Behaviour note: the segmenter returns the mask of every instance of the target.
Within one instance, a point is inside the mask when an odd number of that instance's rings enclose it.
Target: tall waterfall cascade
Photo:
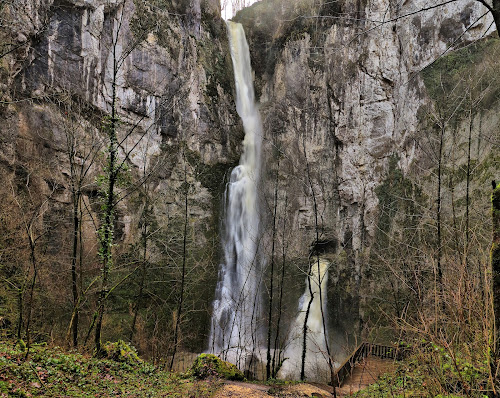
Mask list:
[[[299,301],[298,314],[291,326],[287,341],[283,358],[287,358],[283,363],[279,373],[279,377],[290,379],[299,379],[301,368],[301,361],[303,349],[304,325],[307,312],[309,307],[307,322],[305,374],[306,378],[310,380],[319,380],[323,378],[328,381],[328,361],[323,320],[326,313],[326,296],[328,281],[328,268],[330,263],[324,259],[320,258],[312,263],[309,278],[306,278],[306,286],[305,291]],[[310,305],[311,297],[312,301]]]
[[[258,249],[260,221],[258,204],[257,189],[260,174],[262,129],[260,114],[256,106],[249,50],[242,24],[227,21],[229,40],[235,79],[237,112],[242,120],[245,133],[243,144],[243,152],[238,166],[233,169],[225,192],[224,203],[225,209],[222,242],[224,255],[219,271],[219,276],[213,308],[209,346],[209,350],[242,367],[259,350],[261,313],[262,307],[260,289],[261,268]]]

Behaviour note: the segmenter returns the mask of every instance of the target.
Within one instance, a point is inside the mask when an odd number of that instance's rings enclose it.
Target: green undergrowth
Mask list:
[[[233,364],[224,361],[212,354],[201,354],[196,359],[191,370],[192,374],[199,379],[204,379],[216,377],[217,378],[221,378],[229,380],[245,380],[244,374]]]
[[[447,397],[451,398],[466,397],[473,397],[484,398],[488,397],[488,362],[485,357],[480,355],[476,357],[470,353],[466,354],[449,347],[445,347],[429,342],[423,342],[417,347],[409,348],[412,352],[404,361],[398,362],[394,371],[383,375],[374,383],[352,395],[358,398],[378,397],[383,398],[424,397]]]
[[[74,352],[67,352],[60,348],[43,345],[32,345],[28,358],[25,359],[26,352],[14,347],[13,342],[0,342],[0,397],[194,397],[198,398],[212,397],[221,384],[219,379],[198,380],[191,376],[167,372],[147,362],[140,360],[134,350],[123,342],[105,344],[108,354],[106,358],[97,358]]]

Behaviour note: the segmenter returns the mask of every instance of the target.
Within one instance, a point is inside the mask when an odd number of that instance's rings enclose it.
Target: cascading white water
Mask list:
[[[236,101],[237,111],[242,120],[245,133],[243,144],[243,151],[239,166],[233,169],[225,195],[225,211],[222,242],[224,253],[224,258],[219,271],[219,279],[213,309],[209,350],[240,366],[244,366],[247,359],[259,348],[259,328],[256,322],[260,320],[261,305],[260,292],[260,268],[258,252],[259,228],[259,216],[257,192],[260,170],[260,153],[262,133],[262,123],[255,101],[249,50],[242,24],[227,21],[229,39],[234,72],[237,97]]]
[[[296,380],[300,377],[303,346],[304,324],[307,310],[311,297],[311,292],[313,299],[309,311],[307,323],[307,343],[305,367],[305,375],[307,379],[320,381],[323,374],[327,380],[327,373],[329,369],[322,314],[322,305],[323,307],[323,313],[326,313],[326,297],[328,277],[328,270],[329,262],[320,258],[319,261],[314,261],[311,267],[310,285],[307,277],[305,291],[299,300],[298,314],[291,327],[288,337],[283,358],[287,358],[280,369],[279,376],[283,378]]]

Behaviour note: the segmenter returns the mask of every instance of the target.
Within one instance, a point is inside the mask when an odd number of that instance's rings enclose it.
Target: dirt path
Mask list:
[[[228,381],[215,395],[216,398],[297,398],[315,397],[318,398],[330,398],[333,396],[331,392],[331,387],[315,384],[302,383],[291,385],[282,385],[274,387],[260,384]],[[337,389],[337,396],[338,398],[351,396],[358,391],[375,382],[381,374],[385,373],[392,370],[394,366],[392,361],[371,357],[369,360],[364,360],[356,366],[352,374],[346,381],[342,387]]]
[[[228,397],[235,398],[295,398],[295,397],[300,398],[312,397],[321,398],[330,398],[332,395],[327,391],[319,387],[304,383],[292,385],[271,387],[272,386],[261,385],[252,383],[234,382],[228,382],[215,395],[216,398],[224,398]]]

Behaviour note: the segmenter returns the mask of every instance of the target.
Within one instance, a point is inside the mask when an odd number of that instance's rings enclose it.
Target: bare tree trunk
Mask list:
[[[492,196],[492,220],[493,228],[492,233],[491,264],[493,287],[494,321],[494,342],[492,350],[491,366],[495,384],[497,383],[498,361],[500,357],[500,183],[497,184],[493,181],[494,190]]]
[[[500,0],[492,0],[492,5],[489,9],[493,17],[495,25],[497,29],[497,33],[500,38]],[[478,0],[482,3],[486,5],[485,1]]]
[[[20,286],[17,291],[18,311],[18,315],[16,331],[16,336],[17,342],[21,342],[22,338],[21,334],[23,322],[24,300],[23,302],[24,292],[24,286]]]
[[[131,323],[131,327],[129,339],[132,342],[135,332],[138,314],[141,305],[145,281],[146,268],[147,264],[147,253],[148,227],[147,214],[144,218],[142,229],[142,238],[143,250],[141,270],[141,275],[140,280],[139,289],[134,307],[134,311],[133,318]],[[146,200],[144,212],[148,212],[149,203],[148,198],[146,192]]]
[[[468,142],[467,159],[466,182],[466,220],[465,231],[464,254],[464,258],[465,268],[467,272],[469,271],[468,256],[470,237],[469,214],[470,206],[470,190],[471,168],[471,151],[472,133],[473,125],[472,102],[472,98],[469,111],[469,121]]]
[[[278,315],[276,327],[276,331],[274,345],[274,349],[272,361],[272,375],[274,379],[277,375],[279,369],[281,361],[280,354],[278,357],[278,368],[276,365],[276,352],[278,349],[278,343],[280,331],[280,326],[282,314],[282,303],[283,299],[285,271],[286,259],[286,251],[287,247],[285,245],[286,218],[287,200],[287,196],[285,196],[285,201],[283,221],[282,246],[282,263],[280,285],[280,291],[278,305]]]
[[[437,218],[437,261],[438,283],[441,296],[440,298],[441,304],[443,311],[445,311],[445,307],[443,287],[442,258],[442,235],[441,210],[442,198],[441,200],[442,192],[442,164],[443,160],[444,140],[445,127],[443,123],[440,129],[439,145],[438,156],[438,174],[437,201],[436,220]]]
[[[30,330],[32,315],[33,308],[33,304],[34,290],[36,282],[38,270],[36,262],[36,252],[35,254],[36,246],[35,240],[33,237],[32,225],[31,221],[26,231],[28,238],[30,250],[30,259],[31,265],[33,269],[33,274],[30,285],[29,295],[28,310],[26,324],[26,351],[25,358],[27,358],[29,354],[31,346],[31,341]]]
[[[323,304],[323,298],[321,282],[321,277],[320,264],[319,253],[316,254],[317,259],[318,277],[319,298],[320,302],[319,302],[321,313],[322,319],[322,323],[324,338],[325,346],[327,351],[328,361],[330,372],[331,382],[334,386],[334,373],[330,350],[327,335],[326,318],[324,313]],[[304,155],[306,162],[306,168],[309,187],[311,191],[313,200],[313,205],[315,228],[315,249],[318,250],[319,238],[318,206],[317,204],[316,195],[312,181],[311,176],[310,167],[305,149],[305,144],[303,140],[303,149]],[[309,287],[311,292],[310,281],[309,281]]]
[[[79,304],[79,298],[77,280],[77,262],[79,233],[80,227],[79,228],[80,221],[78,213],[80,198],[80,191],[75,191],[75,187],[72,188],[73,194],[73,238],[72,247],[71,268],[72,284],[73,306],[73,313],[71,321],[72,327],[72,339],[73,347],[77,348],[78,342],[78,330],[79,312],[78,308]]]
[[[310,293],[310,297],[307,308],[304,321],[303,330],[303,342],[302,346],[301,367],[300,380],[303,381],[305,380],[305,365],[307,350],[307,324],[310,312],[310,308],[312,304],[314,297],[312,290],[311,283],[312,262],[310,263],[307,277],[309,293]]]
[[[131,324],[129,340],[132,342],[136,329],[136,325],[139,311],[142,303],[147,265],[147,255],[149,234],[150,216],[151,211],[150,208],[148,183],[145,183],[143,192],[144,198],[144,206],[142,216],[142,229],[141,234],[142,252],[143,250],[142,257],[141,272],[139,285],[139,289],[134,306],[133,317]],[[143,178],[146,178],[146,167],[147,163],[145,160],[143,168]]]
[[[178,342],[179,330],[181,319],[183,306],[186,274],[187,242],[188,211],[188,200],[189,186],[187,181],[187,177],[186,160],[184,155],[184,188],[185,192],[184,201],[184,219],[183,242],[183,255],[182,264],[181,287],[178,303],[177,316],[174,333],[174,341],[172,357],[170,363],[169,370],[172,371],[174,361],[178,346]]]
[[[276,223],[277,211],[278,194],[279,174],[279,167],[280,163],[279,154],[278,154],[276,175],[275,178],[273,213],[272,238],[271,263],[271,267],[269,301],[268,322],[267,345],[266,377],[267,381],[271,376],[271,346],[272,324],[272,312],[273,300],[274,278],[275,256]]]

